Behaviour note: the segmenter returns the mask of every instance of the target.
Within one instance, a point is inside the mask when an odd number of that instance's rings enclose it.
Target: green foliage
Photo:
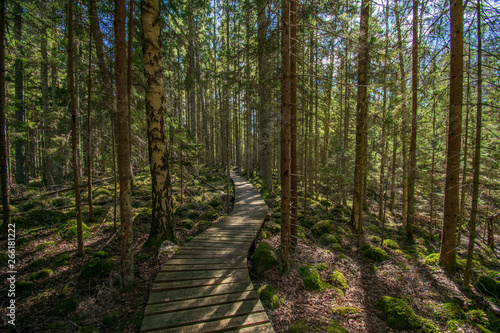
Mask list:
[[[186,229],[191,230],[194,228],[195,224],[191,219],[184,219],[178,222],[178,226]]]
[[[25,244],[29,243],[29,240],[25,237],[21,237],[16,239],[16,246],[20,248],[24,246]]]
[[[261,242],[256,249],[252,258],[252,266],[258,275],[259,274],[263,273],[263,272],[272,268],[278,264],[277,256],[275,252],[270,244],[266,242]]]
[[[112,327],[116,325],[119,321],[123,315],[124,314],[120,311],[113,311],[105,315],[103,320],[103,324],[107,327]]]
[[[343,252],[343,249],[341,245],[337,243],[332,243],[334,244],[330,244],[329,248],[334,252]]]
[[[67,298],[62,301],[59,302],[53,310],[52,313],[57,316],[64,317],[73,312],[77,310],[79,303],[78,299],[75,297],[70,297],[72,298]]]
[[[327,326],[324,331],[330,333],[348,333],[348,331],[338,323],[336,321],[332,320],[330,321],[330,325]]]
[[[416,315],[411,307],[402,300],[397,298],[393,298],[389,296],[383,296],[376,304],[377,309],[383,312],[383,316],[389,327],[402,330],[417,330],[421,329],[425,332],[437,332],[436,327],[429,321]]]
[[[479,276],[476,283],[478,290],[479,290],[484,293],[489,294],[496,297],[496,298],[500,298],[500,281],[498,281],[492,278],[487,276],[483,275]]]
[[[347,282],[344,276],[341,272],[335,270],[335,271],[332,272],[329,277],[329,282],[334,286],[339,288],[343,290],[346,290],[347,288]]]
[[[315,264],[314,267],[315,268],[320,271],[324,271],[328,269],[328,267],[327,263],[317,263],[319,264]]]
[[[319,291],[323,291],[327,289],[332,289],[331,285],[323,281],[317,270],[308,265],[306,265],[299,268],[299,274],[302,278],[305,289],[311,291],[317,290]]]
[[[429,305],[432,311],[433,315],[435,319],[443,321],[447,321],[453,319],[465,319],[465,315],[458,305],[451,303],[437,304],[434,303]]]
[[[75,205],[75,202],[70,199],[71,198],[63,197],[58,197],[53,199],[52,199],[51,203],[53,207],[64,207],[71,206]]]
[[[279,308],[283,302],[283,299],[277,295],[277,291],[276,290],[273,286],[268,285],[264,285],[258,289],[257,292],[259,294],[261,302],[268,308],[273,310]]]
[[[28,267],[31,268],[35,268],[40,267],[45,265],[45,261],[42,259],[38,259],[34,261],[30,263],[29,263]]]
[[[311,215],[313,216],[308,216],[304,217],[301,219],[302,223],[301,223],[303,227],[307,228],[311,228],[315,225],[320,222],[320,217],[316,215]],[[318,236],[320,236],[319,234]],[[300,215],[299,216],[300,218]]]
[[[395,250],[399,249],[399,245],[394,241],[390,239],[385,239],[383,242],[383,246],[389,248],[393,250]]]
[[[332,308],[331,312],[336,315],[344,316],[352,314],[356,314],[360,312],[359,311],[357,308],[351,307],[346,307],[342,306],[340,307],[336,307]]]
[[[113,268],[113,264],[106,259],[95,258],[83,266],[81,276],[82,278],[105,277],[110,273]]]
[[[107,251],[101,250],[102,251],[97,251],[93,254],[93,258],[100,259],[107,259],[109,257],[109,253]]]
[[[372,242],[376,244],[380,244],[382,240],[381,239],[380,237],[376,236],[371,236],[370,235],[369,240]]]
[[[326,246],[331,244],[334,243],[339,243],[338,239],[334,236],[326,233],[326,234],[321,235],[320,239],[320,243]]]
[[[51,211],[47,210],[30,210],[26,215],[13,218],[13,223],[16,223],[16,226],[23,228],[44,225],[54,225],[62,223],[67,221],[67,216],[63,212],[55,210]]]
[[[61,238],[67,241],[71,241],[77,239],[77,220],[70,220],[58,228],[58,233]],[[82,222],[83,237],[84,239],[90,236],[90,232],[88,227],[87,226],[87,225]]]
[[[212,208],[209,208],[208,210],[204,212],[201,216],[202,219],[207,220],[213,221],[217,219],[219,216],[218,212]]]
[[[33,280],[36,281],[42,279],[47,278],[53,275],[53,271],[50,269],[44,269],[40,271],[32,274],[30,275],[29,280]]]
[[[307,323],[306,319],[302,319],[302,320],[298,322],[293,324],[288,328],[288,332],[291,333],[304,333],[309,331],[309,326],[305,323]]]
[[[485,327],[489,327],[490,326],[490,322],[488,317],[484,311],[478,309],[474,309],[467,312],[465,315],[468,320],[476,323],[481,325]]]
[[[430,266],[437,266],[439,262],[439,258],[440,254],[438,253],[433,253],[429,255],[425,258],[425,264],[429,265]]]
[[[281,230],[281,226],[279,224],[272,222],[268,222],[266,225],[266,229],[273,235],[279,234]]]
[[[55,266],[59,267],[60,266],[65,266],[69,265],[69,254],[67,253],[61,253],[55,258],[54,262]]]
[[[96,201],[102,201],[98,199],[109,199],[113,197],[113,193],[109,190],[106,188],[102,187],[102,188],[95,189],[92,193],[94,198],[96,198]]]
[[[312,234],[316,236],[316,237],[320,237],[322,235],[326,233],[330,233],[332,231],[332,227],[333,221],[329,220],[324,220],[315,224],[311,229]]]
[[[149,209],[141,211],[138,215],[136,215],[133,221],[134,226],[135,225],[145,223],[151,223],[152,219],[152,210],[150,209]]]
[[[140,253],[136,255],[135,260],[136,263],[142,263],[148,261],[151,257],[152,256],[148,253]]]
[[[53,242],[55,241],[50,241],[42,243],[36,245],[35,248],[36,251],[42,251],[48,248],[55,243]]]
[[[373,247],[368,245],[367,249],[365,247],[362,248],[362,252],[363,256],[373,260],[377,262],[382,262],[390,259],[390,258],[386,251],[378,247]],[[365,250],[363,250],[363,248],[365,248]]]

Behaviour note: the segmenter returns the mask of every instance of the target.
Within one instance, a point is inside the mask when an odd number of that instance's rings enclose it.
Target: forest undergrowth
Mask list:
[[[14,201],[12,208],[15,215],[11,221],[16,224],[17,278],[15,283],[17,296],[16,311],[16,326],[7,325],[6,307],[2,307],[0,330],[22,332],[139,332],[145,308],[153,282],[162,265],[172,255],[173,251],[167,251],[160,254],[158,247],[146,248],[142,247],[149,234],[151,222],[151,184],[149,172],[142,172],[134,176],[132,201],[134,220],[135,286],[129,290],[120,291],[120,245],[119,208],[116,229],[113,220],[113,206],[114,184],[104,182],[93,190],[95,222],[89,222],[88,205],[83,208],[85,256],[77,256],[74,191],[66,191],[56,195],[40,196],[40,189],[36,187],[23,188],[19,193],[32,198]],[[198,176],[184,174],[183,185],[184,191],[181,199],[181,180],[177,177],[173,185],[177,233],[180,246],[208,228],[226,214],[225,197],[225,174],[211,174],[205,170]],[[1,290],[8,290],[6,277],[3,273]],[[1,301],[4,305],[8,301],[7,293],[1,293]],[[8,259],[3,252],[0,258],[2,265],[6,265]],[[6,248],[6,241],[1,241],[0,246]]]

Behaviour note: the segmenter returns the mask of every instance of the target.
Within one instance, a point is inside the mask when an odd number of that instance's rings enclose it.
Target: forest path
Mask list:
[[[274,332],[267,315],[251,282],[248,272],[247,255],[258,234],[268,210],[267,206],[256,189],[244,179],[232,173],[231,177],[235,186],[235,203],[233,212],[182,247],[166,262],[157,276],[149,298],[140,332]]]

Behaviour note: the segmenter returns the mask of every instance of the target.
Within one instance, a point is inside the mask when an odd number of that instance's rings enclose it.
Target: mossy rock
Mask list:
[[[266,242],[261,242],[256,249],[252,258],[252,265],[257,274],[261,274],[277,265],[278,263],[277,255],[270,244]]]
[[[109,327],[116,326],[120,320],[123,315],[124,314],[120,311],[113,311],[109,313],[104,317],[103,322],[104,326]]]
[[[47,242],[41,243],[36,245],[35,248],[36,251],[43,251],[48,248],[54,244],[54,241],[49,241]]]
[[[488,247],[484,247],[479,250],[478,254],[479,260],[483,266],[490,268],[494,268],[498,267],[498,260],[495,254],[492,249]]]
[[[192,202],[188,203],[185,205],[188,210],[194,210],[198,209],[198,205],[195,203]]]
[[[136,215],[133,221],[133,222],[135,225],[143,223],[150,223],[152,220],[152,211],[150,210],[146,211],[143,211]]]
[[[29,280],[37,281],[38,280],[42,279],[47,278],[53,275],[53,271],[50,269],[44,269],[40,271],[32,274],[30,275]]]
[[[290,333],[305,333],[309,331],[309,326],[307,325],[307,321],[304,319],[302,319],[302,320],[289,326],[288,331]]]
[[[302,278],[305,289],[309,291],[316,291],[314,290],[323,291],[328,289],[332,289],[331,285],[323,281],[317,270],[308,265],[306,265],[299,268],[299,274]]]
[[[385,239],[383,242],[383,246],[389,248],[393,250],[395,250],[399,249],[399,245],[394,241],[390,239]]]
[[[321,235],[320,239],[320,243],[326,246],[327,246],[333,243],[339,243],[338,239],[334,236],[330,234],[326,233],[322,235]]]
[[[332,227],[333,221],[329,220],[324,220],[315,224],[311,229],[312,234],[317,237],[320,237],[321,235],[330,233],[332,231]]]
[[[324,263],[319,263],[314,265],[314,269],[315,268],[320,271],[324,271],[328,269],[328,264],[323,262]]]
[[[61,238],[67,241],[77,240],[77,220],[73,219],[65,223],[58,228],[58,233]],[[84,239],[89,237],[90,236],[90,232],[88,226],[82,222],[82,226],[83,236]]]
[[[465,315],[458,305],[454,303],[450,303],[438,304],[433,303],[430,306],[433,316],[437,320],[444,321],[448,321],[452,319],[465,319]]]
[[[16,293],[17,295],[15,296],[18,296],[22,298],[26,297],[30,295],[33,288],[34,288],[35,284],[31,282],[29,282],[22,280],[17,280],[15,281]]]
[[[410,246],[406,249],[406,253],[407,253],[414,257],[420,257],[425,259],[426,256],[432,253],[432,251],[430,251],[424,246],[419,244],[415,244]]]
[[[440,253],[433,253],[426,256],[425,260],[425,264],[429,265],[430,266],[437,266],[439,262]]]
[[[363,256],[364,256],[377,262],[382,262],[390,259],[390,258],[386,251],[378,247],[374,247],[370,246],[364,250],[363,251]]]
[[[348,307],[343,306],[339,307],[335,307],[331,309],[331,312],[336,315],[344,316],[348,315],[355,314],[359,313],[359,309],[352,307]]]
[[[191,230],[194,228],[195,224],[191,219],[183,219],[177,223],[178,226],[186,229]]]
[[[479,276],[476,282],[476,285],[479,291],[488,294],[495,296],[496,298],[500,298],[500,281],[498,281],[492,278],[487,276],[482,275],[480,276]]]
[[[113,197],[113,193],[108,189],[103,187],[104,188],[100,188],[93,190],[92,194],[94,198],[98,198],[99,197],[104,198],[108,198],[108,199]]]
[[[311,228],[320,222],[320,217],[315,215],[311,216],[308,216],[304,218],[302,218],[302,226],[306,228]],[[320,235],[321,234],[317,235],[320,236]]]
[[[343,290],[346,290],[347,288],[347,282],[343,274],[340,272],[336,270],[332,272],[329,277],[329,281],[331,284],[332,285],[339,288]]]
[[[348,331],[338,323],[336,321],[332,320],[331,320],[329,325],[326,327],[324,331],[328,333],[348,333]]]
[[[446,331],[449,332],[470,332],[473,328],[474,326],[478,326],[473,323],[465,320],[459,319],[453,319],[449,320],[446,326]],[[481,331],[484,332],[486,331]]]
[[[343,252],[343,249],[341,245],[337,243],[332,243],[334,244],[330,244],[329,249],[333,251],[334,252],[338,253],[339,252]]]
[[[77,310],[79,303],[78,299],[75,297],[70,297],[72,298],[67,298],[57,303],[57,306],[53,309],[52,313],[57,316],[64,317],[73,312]]]
[[[488,315],[482,310],[478,309],[475,309],[468,311],[465,315],[467,319],[468,320],[475,323],[487,328],[492,328],[491,325],[491,320],[490,322]]]
[[[41,259],[38,259],[34,261],[29,263],[28,266],[30,268],[35,268],[43,266],[46,264],[45,260]]]
[[[51,203],[53,207],[59,207],[57,208],[63,207],[72,206],[76,203],[69,198],[65,197],[59,197],[57,198],[52,199]]]
[[[92,257],[98,259],[105,259],[109,258],[109,253],[107,251],[101,250],[95,252]]]
[[[201,232],[207,229],[211,226],[212,226],[213,222],[208,220],[201,220],[198,222],[198,226]]]
[[[388,296],[383,296],[376,304],[377,309],[383,312],[383,316],[389,327],[402,330],[422,330],[425,332],[437,332],[436,326],[429,321],[416,315],[411,307],[401,299],[395,298]]]
[[[210,208],[201,215],[201,218],[207,220],[213,221],[219,218],[219,215],[217,211],[212,208]]]
[[[279,224],[272,222],[270,222],[266,224],[266,226],[267,230],[273,235],[279,234],[281,230],[281,226]]]
[[[64,213],[60,211],[55,210],[51,211],[47,210],[40,210],[36,209],[34,210],[30,210],[26,215],[13,218],[12,222],[16,224],[17,227],[26,228],[43,225],[54,225],[62,223],[68,221],[68,216]]]
[[[68,253],[61,253],[55,258],[54,262],[55,266],[59,267],[61,266],[65,266],[69,265],[69,260],[70,258]]]
[[[376,236],[372,236],[374,235],[371,236],[368,238],[372,243],[379,244],[383,241],[382,240],[380,237]]]
[[[110,273],[114,266],[111,262],[106,259],[95,258],[83,266],[81,276],[82,278],[105,277]]]
[[[283,301],[283,299],[277,295],[277,293],[276,289],[272,286],[268,285],[264,285],[257,290],[258,295],[259,294],[261,302],[268,308],[273,310],[278,308],[282,305]]]

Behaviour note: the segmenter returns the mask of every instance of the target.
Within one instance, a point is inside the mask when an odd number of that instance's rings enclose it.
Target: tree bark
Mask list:
[[[463,93],[463,9],[462,0],[450,0],[451,41],[450,60],[450,93],[449,118],[447,161],[444,206],[442,237],[439,262],[448,274],[454,274],[456,269],[456,230],[459,201],[460,152],[461,148],[462,99]]]
[[[291,176],[290,181],[290,192],[291,198],[290,203],[291,207],[290,224],[291,249],[294,250],[298,243],[298,171],[297,148],[297,63],[297,47],[298,43],[297,36],[297,10],[299,0],[291,0],[290,9],[290,93],[290,135],[291,140],[290,145],[290,172]]]
[[[130,115],[127,98],[127,78],[126,55],[127,50],[125,37],[126,35],[125,23],[126,19],[126,11],[125,0],[115,0],[115,50],[117,113],[118,137],[118,168],[120,187],[120,210],[121,232],[121,266],[122,288],[127,289],[133,285],[134,279],[134,252],[132,220],[131,203],[130,140]]]
[[[358,232],[358,246],[360,243],[362,228],[363,206],[366,167],[367,162],[368,108],[368,67],[369,63],[368,40],[368,32],[371,0],[362,0],[360,19],[359,50],[358,61],[358,91],[356,129],[356,146],[355,169],[354,182],[353,211],[351,217],[351,223]]]
[[[8,225],[10,222],[10,214],[8,172],[7,156],[6,123],[6,113],[5,104],[6,100],[5,91],[5,30],[6,22],[5,17],[6,10],[5,5],[5,1],[1,1],[0,6],[0,182],[2,198],[2,202],[3,224],[0,231],[2,235],[7,235]]]
[[[19,3],[14,3],[14,36],[16,49],[15,64],[15,130],[18,136],[15,140],[16,180],[16,183],[21,184],[26,184],[27,182],[25,154],[25,134],[23,134],[24,120],[24,100],[23,79],[24,75],[23,62],[22,58],[24,54],[22,44],[22,37],[23,9]]]
[[[91,106],[92,82],[92,70],[91,72],[92,64],[92,29],[90,29],[89,34],[89,53],[88,76],[88,97],[87,104],[88,102],[87,118],[87,174],[88,172],[87,181],[88,194],[89,214],[89,221],[94,223],[94,211],[93,207],[92,186],[92,129]],[[89,0],[90,4],[89,7],[93,7],[93,0]]]

